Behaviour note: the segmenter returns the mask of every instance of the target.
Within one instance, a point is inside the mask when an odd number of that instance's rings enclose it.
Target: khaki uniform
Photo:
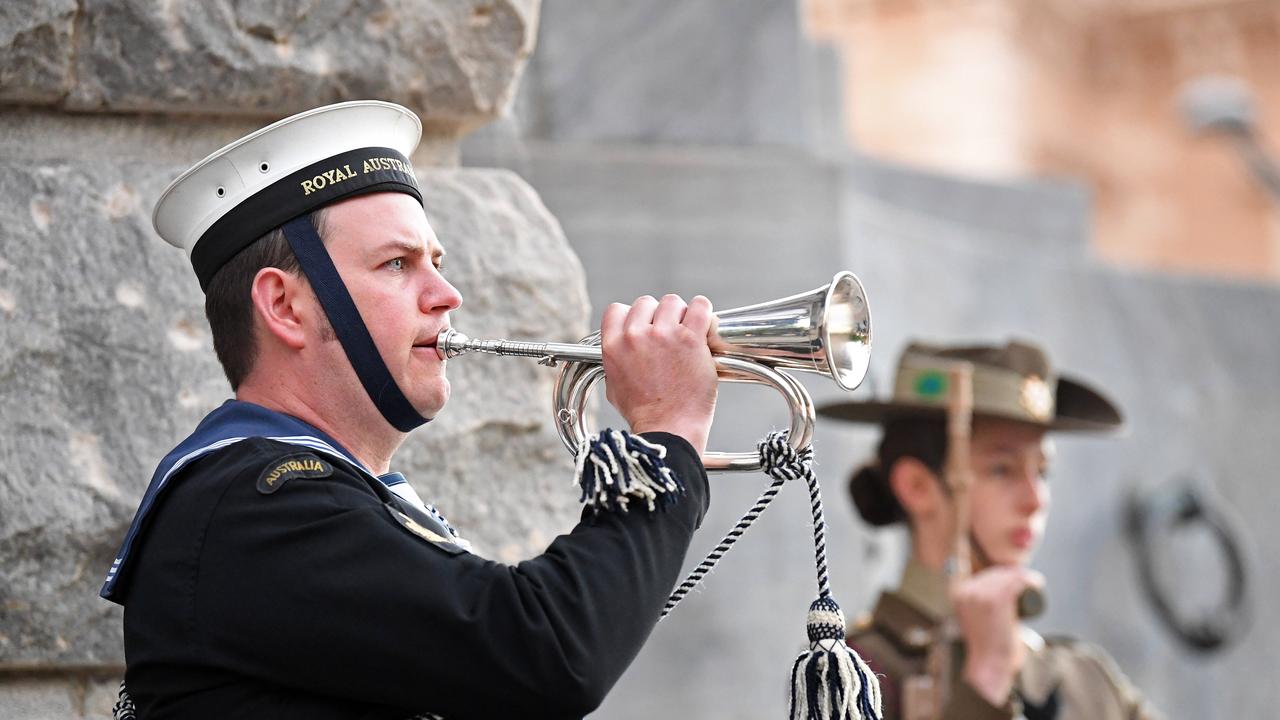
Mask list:
[[[1014,695],[1002,706],[992,705],[959,677],[962,665],[956,666],[953,688],[941,716],[947,720],[966,719],[1051,718],[1055,720],[1147,720],[1162,717],[1156,713],[1101,649],[1069,639],[1045,639],[1024,627],[1024,640],[1028,647],[1027,659],[1015,683]],[[950,611],[945,577],[913,562],[909,562],[899,591],[882,593],[872,616],[848,634],[847,640],[881,677],[885,720],[904,720],[904,692],[910,677],[923,675],[934,631]]]

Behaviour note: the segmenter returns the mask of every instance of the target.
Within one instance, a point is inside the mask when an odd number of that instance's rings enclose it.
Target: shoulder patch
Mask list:
[[[332,465],[310,452],[300,452],[284,456],[270,463],[258,478],[256,485],[258,491],[263,494],[271,494],[277,491],[288,481],[295,478],[317,478],[330,476],[333,472]]]
[[[383,503],[389,515],[400,525],[413,534],[450,554],[459,554],[465,552],[465,549],[450,538],[444,536],[426,527],[407,514],[396,508],[390,503]]]

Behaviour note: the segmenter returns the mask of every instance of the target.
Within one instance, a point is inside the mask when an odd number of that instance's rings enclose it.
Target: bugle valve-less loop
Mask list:
[[[718,312],[710,344],[722,381],[759,383],[773,388],[785,398],[790,412],[789,443],[799,451],[811,444],[815,414],[813,403],[805,387],[782,369],[792,369],[826,375],[847,391],[856,388],[867,372],[871,348],[871,320],[864,289],[854,274],[840,271],[830,283],[812,291],[754,305]],[[437,352],[446,359],[471,351],[538,358],[544,365],[564,364],[554,389],[554,417],[558,432],[569,451],[576,453],[587,435],[583,413],[591,390],[604,374],[599,332],[578,343],[546,343],[497,340],[473,340],[452,329],[445,329],[437,338]],[[752,471],[760,469],[759,452],[724,453],[708,451],[701,460],[708,471]]]
[[[774,388],[786,400],[790,413],[789,444],[798,451],[808,447],[812,440],[815,412],[812,400],[806,389],[791,376],[773,369],[766,365],[732,357],[716,356],[717,370],[722,381],[759,383]],[[579,364],[575,367],[566,367],[557,378],[554,392],[557,402],[556,425],[563,442],[571,452],[575,453],[588,433],[585,424],[585,408],[588,397],[595,385],[604,375],[603,364]],[[702,455],[702,463],[707,471],[752,471],[761,469],[760,456],[758,452],[707,452]],[[586,340],[598,343],[600,338],[595,334]]]

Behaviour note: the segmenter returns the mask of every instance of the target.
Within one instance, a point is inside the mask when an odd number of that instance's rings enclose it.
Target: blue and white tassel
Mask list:
[[[643,501],[651,512],[657,507],[675,502],[675,496],[684,493],[684,483],[665,465],[666,448],[649,442],[638,436],[622,431],[607,429],[595,436],[585,438],[577,454],[577,469],[575,483],[581,486],[581,502],[597,510],[619,510],[626,512],[632,501]]]
[[[788,714],[789,720],[880,720],[882,711],[879,682],[864,660],[845,643],[845,618],[837,603],[829,597],[821,597],[811,604],[807,621],[807,629],[810,648],[799,655],[792,667]]]

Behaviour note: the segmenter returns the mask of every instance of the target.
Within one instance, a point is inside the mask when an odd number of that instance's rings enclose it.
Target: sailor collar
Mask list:
[[[159,497],[184,467],[199,458],[247,439],[257,437],[298,446],[350,465],[366,478],[380,482],[400,498],[439,518],[447,529],[452,530],[434,508],[424,503],[402,474],[395,472],[377,476],[331,437],[300,419],[245,401],[229,400],[204,418],[192,434],[180,443],[159,463],[144,494],[137,511],[105,580],[99,596],[115,602],[121,601],[115,594],[120,576],[137,541],[140,529],[155,507]]]

